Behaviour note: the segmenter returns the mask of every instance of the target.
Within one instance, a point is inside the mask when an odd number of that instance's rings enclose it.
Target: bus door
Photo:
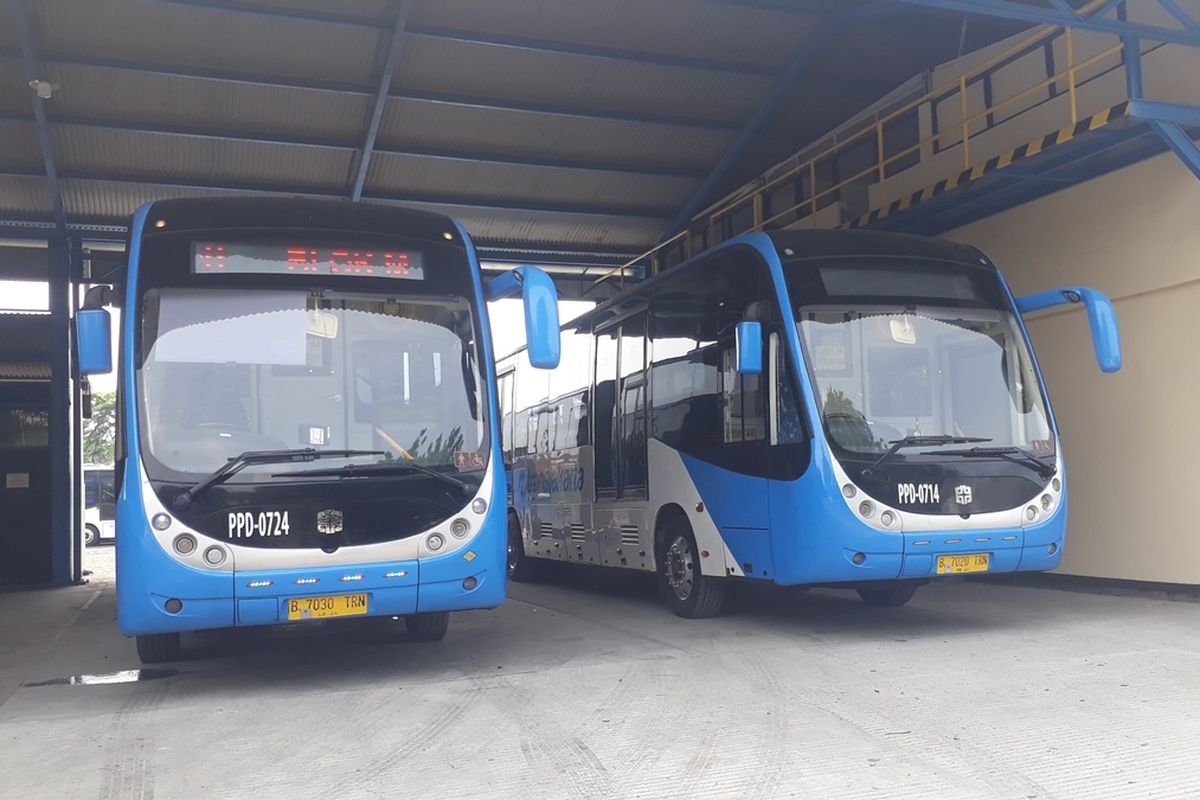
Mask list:
[[[646,503],[648,486],[646,424],[647,383],[646,378],[646,339],[647,315],[643,309],[598,332],[595,417],[596,423],[596,499],[594,526],[602,563],[607,566],[640,566],[652,550],[651,534],[648,530]]]

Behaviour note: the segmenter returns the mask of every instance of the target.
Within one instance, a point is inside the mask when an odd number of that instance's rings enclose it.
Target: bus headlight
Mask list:
[[[173,542],[173,547],[178,554],[185,556],[192,554],[195,550],[197,545],[196,539],[191,534],[183,534],[176,537]]]
[[[848,484],[843,485],[842,490],[843,496],[848,499],[853,498],[856,493],[856,488],[852,484],[846,483]]]
[[[1051,485],[1054,491],[1057,492],[1061,490],[1061,482],[1059,478],[1055,477],[1052,481]]]
[[[159,531],[164,531],[171,526],[172,520],[168,514],[161,512],[152,515],[151,523],[154,528]]]
[[[470,531],[470,524],[466,519],[458,518],[451,523],[450,528],[451,534],[456,538],[461,539],[467,536]]]
[[[1030,522],[1036,521],[1038,514],[1038,507],[1031,505],[1026,508],[1025,513],[1025,519]]]
[[[874,513],[874,504],[868,500],[865,500],[858,506],[859,514],[865,518],[870,518]]]
[[[886,527],[890,528],[895,524],[896,520],[895,514],[890,510],[884,510],[880,516],[880,522]]]
[[[206,563],[212,566],[220,566],[226,560],[226,555],[223,549],[214,546],[206,549],[203,556]]]
[[[481,515],[486,512],[488,505],[486,500],[481,497],[476,497],[471,504],[471,510],[475,513]]]
[[[439,551],[445,545],[445,539],[441,534],[433,533],[428,536],[426,540],[426,545],[430,551]]]
[[[1048,511],[1053,503],[1053,498],[1048,494],[1043,494],[1040,500],[1041,506],[1043,510]]]

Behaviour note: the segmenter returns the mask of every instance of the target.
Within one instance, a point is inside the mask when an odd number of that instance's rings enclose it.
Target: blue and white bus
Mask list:
[[[551,280],[539,270],[524,266],[485,285],[467,232],[448,217],[385,206],[289,199],[216,198],[154,202],[137,210],[129,232],[127,278],[121,297],[116,464],[117,590],[119,624],[146,663],[177,658],[183,631],[380,615],[404,616],[411,640],[439,640],[446,634],[449,611],[495,607],[505,598],[505,476],[497,435],[493,361],[485,300],[521,291],[534,361],[546,368],[558,363],[557,297]],[[95,287],[76,318],[81,374],[111,370],[109,305],[119,296],[107,287]]]
[[[1066,521],[1066,484],[1057,428],[1021,315],[1058,304],[1081,303],[1088,311],[1097,359],[1105,372],[1120,369],[1119,336],[1111,303],[1094,289],[1070,288],[1014,299],[998,269],[975,248],[938,240],[874,232],[784,231],[743,235],[646,281],[564,326],[560,369],[534,372],[521,350],[498,363],[504,452],[514,467],[509,516],[509,575],[526,580],[545,560],[657,572],[663,594],[681,617],[704,617],[718,613],[732,581],[849,587],[872,605],[903,605],[920,585],[945,575],[1046,570],[1060,564]]]

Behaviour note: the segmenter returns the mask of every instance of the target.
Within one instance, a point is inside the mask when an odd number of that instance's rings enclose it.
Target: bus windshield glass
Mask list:
[[[139,385],[143,418],[142,447],[160,479],[190,480],[215,470],[242,452],[293,449],[380,451],[384,454],[322,459],[321,467],[378,462],[406,462],[450,473],[482,469],[489,451],[475,330],[467,299],[441,296],[298,290],[159,288],[145,293]],[[231,482],[254,482],[313,469],[311,462],[260,464],[243,469]]]
[[[794,261],[785,268],[805,359],[813,380],[825,430],[836,449],[851,454],[878,456],[906,437],[967,437],[986,442],[985,448],[1015,448],[1038,457],[1054,456],[1054,441],[1043,393],[1021,328],[995,271],[945,262],[925,263],[902,259],[879,259],[873,263],[839,259],[834,261]],[[938,450],[965,450],[978,444],[948,442]],[[931,451],[933,446],[905,450],[902,458]]]

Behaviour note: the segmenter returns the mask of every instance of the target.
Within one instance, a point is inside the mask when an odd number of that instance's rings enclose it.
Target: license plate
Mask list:
[[[364,615],[368,613],[368,593],[312,597],[288,599],[287,620],[322,619],[336,617]]]
[[[953,574],[983,572],[988,571],[990,562],[990,554],[967,554],[945,555],[939,556],[937,562],[937,574]]]

